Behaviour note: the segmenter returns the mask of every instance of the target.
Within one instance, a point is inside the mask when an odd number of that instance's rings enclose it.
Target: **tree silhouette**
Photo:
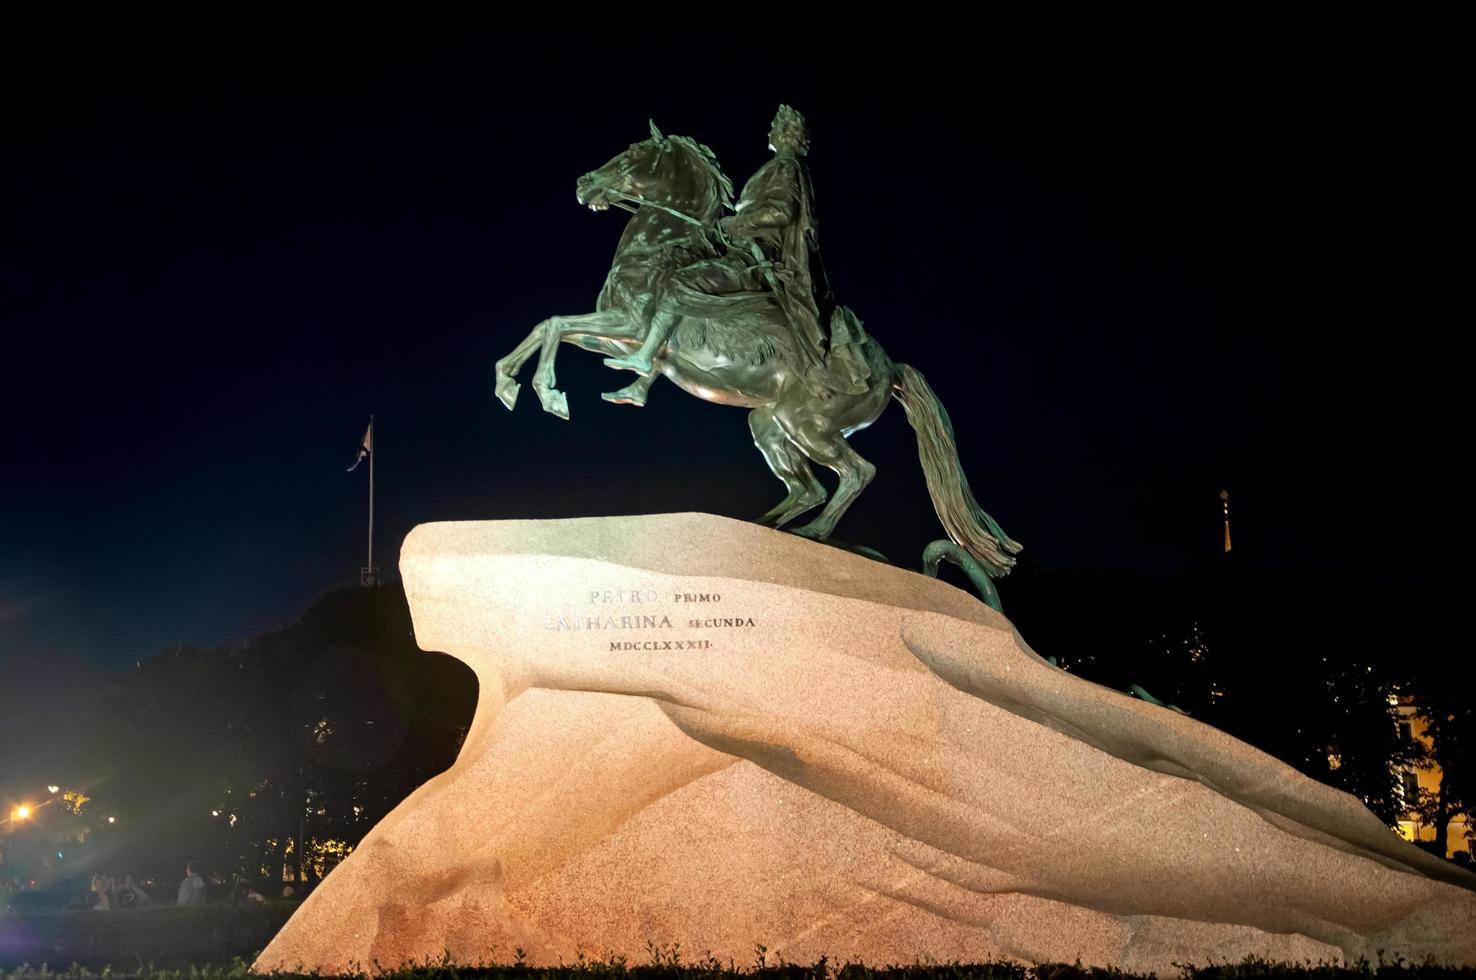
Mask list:
[[[87,807],[93,826],[84,860],[72,867],[146,874],[163,881],[177,880],[187,859],[221,878],[287,878],[311,883],[417,786],[452,763],[475,710],[476,682],[471,671],[451,658],[418,650],[403,594],[398,587],[331,592],[312,604],[297,622],[227,650],[205,651],[181,645],[143,661],[65,732],[64,767],[93,798]]]
[[[1422,687],[1417,697],[1417,714],[1425,723],[1425,735],[1430,744],[1417,763],[1426,768],[1439,767],[1441,777],[1435,790],[1421,789],[1414,809],[1422,823],[1434,828],[1435,834],[1432,850],[1442,856],[1448,854],[1450,823],[1458,817],[1464,817],[1469,827],[1476,814],[1476,788],[1473,784],[1476,744],[1476,715],[1468,696],[1459,687],[1448,684],[1427,684]]]

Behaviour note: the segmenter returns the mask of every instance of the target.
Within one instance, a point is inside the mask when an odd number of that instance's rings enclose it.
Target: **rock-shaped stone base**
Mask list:
[[[254,966],[334,972],[451,957],[460,962],[510,961],[520,948],[533,966],[618,955],[643,963],[650,944],[748,966],[758,945],[793,961],[1064,961],[1174,974],[1174,964],[1235,961],[1251,954],[1282,960],[1432,956],[1450,964],[1476,963],[1476,879],[1398,839],[1359,803],[1211,727],[1056,670],[1030,651],[1004,618],[953,586],[789,535],[708,515],[421,525],[406,539],[400,563],[420,645],[469,663],[482,685],[476,719],[457,762],[389,814],[306,902]]]

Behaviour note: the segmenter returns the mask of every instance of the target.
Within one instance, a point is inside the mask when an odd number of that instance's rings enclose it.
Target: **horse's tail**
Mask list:
[[[982,563],[991,576],[1000,577],[1008,573],[1017,561],[1012,555],[1022,550],[1022,546],[1008,537],[995,521],[975,500],[961,466],[951,424],[947,412],[920,372],[905,364],[897,364],[892,395],[902,404],[909,422],[916,432],[920,460],[934,507],[949,537]]]

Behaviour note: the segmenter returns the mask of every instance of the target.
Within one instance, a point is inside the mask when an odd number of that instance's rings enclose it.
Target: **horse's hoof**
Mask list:
[[[496,383],[495,392],[497,399],[509,410],[513,410],[519,393],[522,386],[511,377],[500,375]]]
[[[798,536],[818,541],[823,540],[828,537],[830,533],[830,529],[817,527],[814,523],[797,528],[791,529],[787,532]]]
[[[612,392],[603,392],[601,396],[604,401],[619,404],[626,404],[641,407],[645,405],[649,387],[642,382]]]
[[[561,390],[549,388],[541,388],[537,390],[544,410],[567,421],[570,417],[566,396]]]
[[[777,529],[781,529],[814,505],[796,505],[792,503],[786,503],[774,508],[754,521],[759,525]]]

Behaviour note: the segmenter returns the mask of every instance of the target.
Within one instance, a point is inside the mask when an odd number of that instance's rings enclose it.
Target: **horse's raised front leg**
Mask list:
[[[601,312],[572,316],[556,316],[542,322],[537,329],[542,331],[540,358],[532,383],[545,411],[567,420],[569,416],[566,396],[554,386],[556,380],[554,363],[559,342],[581,340],[590,341],[631,339],[638,331],[623,312],[611,310]]]
[[[549,321],[545,320],[537,325],[523,341],[511,352],[496,362],[495,369],[495,395],[509,411],[514,408],[521,386],[516,380],[516,376],[533,353],[541,347],[545,326]]]

